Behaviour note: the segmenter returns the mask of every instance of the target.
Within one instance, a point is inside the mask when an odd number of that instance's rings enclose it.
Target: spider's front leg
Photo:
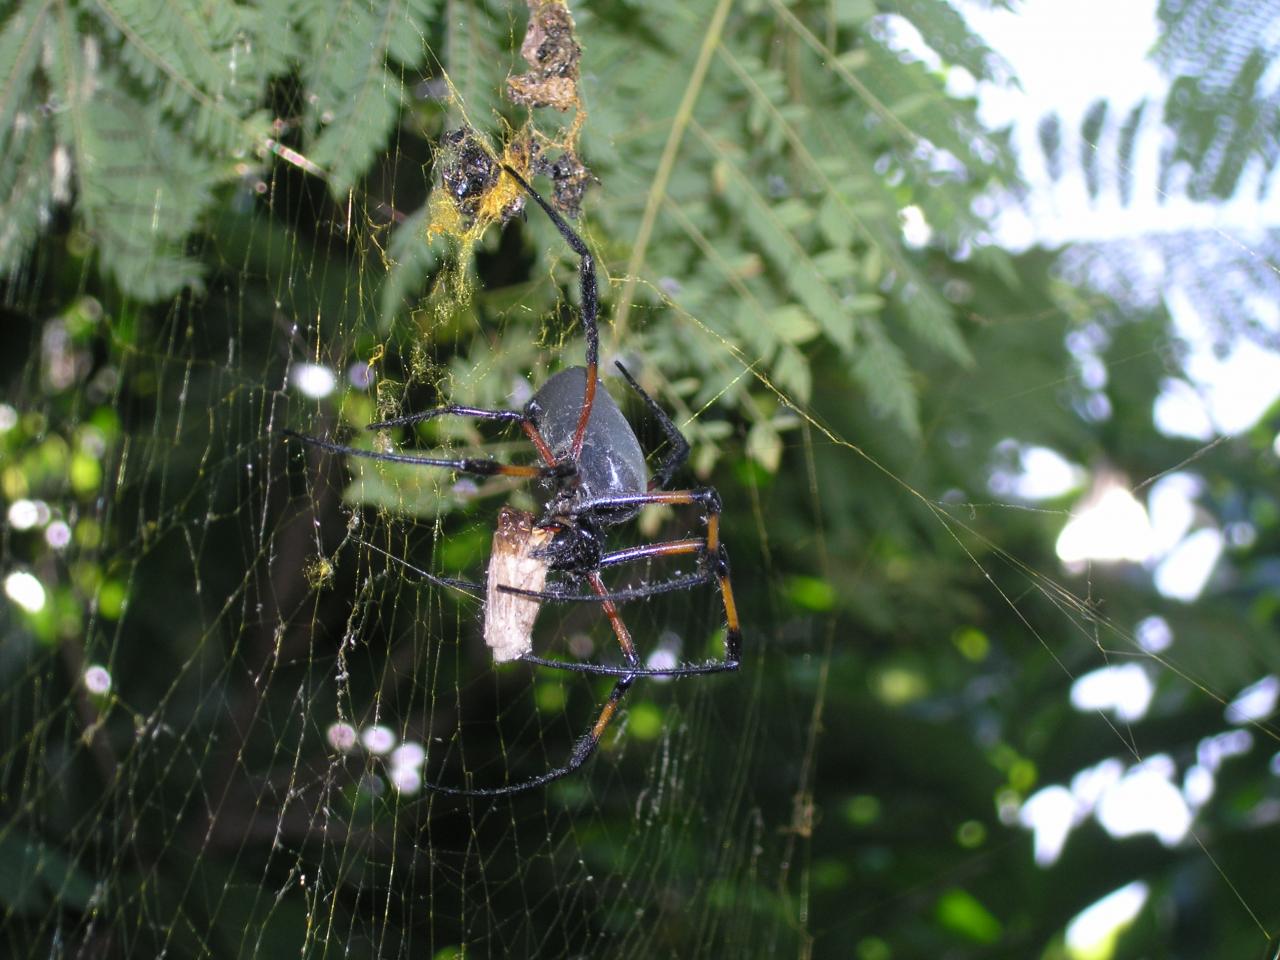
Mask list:
[[[586,384],[581,408],[573,437],[570,458],[575,464],[580,457],[597,388],[599,347],[598,320],[599,305],[597,281],[593,258],[584,241],[548,202],[512,167],[504,165],[503,169],[542,209],[571,248],[579,257],[579,277],[581,304],[581,315],[586,346]]]
[[[574,466],[570,463],[549,466],[504,464],[497,461],[483,458],[440,458],[409,454],[382,452],[362,449],[299,433],[292,430],[284,430],[282,435],[330,452],[384,462],[439,467],[477,476],[506,476],[524,478],[561,478],[574,473]]]
[[[518,423],[548,468],[557,466],[557,461],[539,430],[525,411],[505,410],[494,410],[450,404],[426,411],[368,424],[364,429],[373,430],[410,425],[448,415],[461,416],[475,419]],[[566,469],[560,475],[566,475],[572,471]]]
[[[526,478],[557,479],[572,475],[577,468],[572,461],[558,462],[535,425],[524,412],[508,410],[491,410],[452,404],[404,416],[371,423],[366,426],[367,431],[412,425],[442,416],[453,415],[483,420],[519,423],[543,461],[543,465],[510,465],[483,458],[437,458],[418,455],[365,450],[288,430],[283,431],[285,436],[331,452],[386,462],[440,467],[478,476],[506,476]]]

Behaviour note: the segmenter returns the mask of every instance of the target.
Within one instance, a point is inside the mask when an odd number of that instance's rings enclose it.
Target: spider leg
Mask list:
[[[691,588],[714,580],[710,573],[703,571],[664,582],[599,593],[571,593],[554,587],[540,591],[529,590],[507,585],[499,585],[500,591],[549,602],[602,602],[606,600],[621,602]],[[698,553],[704,549],[705,539],[693,538],[625,548],[605,553],[601,556],[598,566],[602,568],[654,557]]]
[[[710,582],[712,578],[707,572],[699,572],[660,583],[607,592],[603,595],[595,594],[577,594],[555,589],[537,591],[499,584],[500,591],[546,602],[624,602],[691,588]],[[455,577],[434,574],[424,570],[366,540],[357,539],[358,543],[383,555],[426,581],[466,593],[478,600],[483,600],[487,589],[486,584]]]
[[[649,481],[649,490],[665,488],[672,477],[688,459],[690,452],[690,446],[687,440],[665,411],[640,385],[620,361],[614,363],[633,390],[641,397],[661,428],[671,446],[670,452]]]
[[[705,538],[691,538],[687,539],[635,546],[608,552],[601,556],[599,567],[611,566],[646,558],[699,552],[705,544]]]
[[[671,678],[675,679],[721,673],[733,672],[739,669],[739,663],[726,660],[714,660],[703,663],[689,663],[668,667],[632,667],[551,659],[530,654],[519,657],[519,662],[561,671],[596,676],[650,678]]]
[[[659,593],[696,586],[701,583],[716,582],[720,590],[726,618],[725,655],[723,659],[700,663],[687,663],[669,667],[641,667],[554,660],[527,653],[520,657],[522,661],[562,671],[605,676],[666,677],[676,678],[732,671],[739,669],[741,636],[736,607],[729,577],[727,552],[718,539],[718,526],[713,531],[709,520],[709,534],[707,538],[692,538],[626,548],[605,554],[601,560],[601,567],[652,557],[697,554],[703,555],[704,568],[695,574],[639,590]],[[628,591],[615,591],[609,598],[616,601],[630,599]],[[715,554],[711,552],[711,535],[715,535]],[[571,599],[591,599],[584,596]]]
[[[667,668],[627,667],[556,660],[527,654],[519,658],[521,662],[566,672],[615,677],[682,677],[732,671],[738,669],[738,663],[725,660],[699,664],[685,664]],[[648,587],[597,594],[570,595],[548,591],[529,591],[504,586],[499,589],[548,602],[620,602],[653,594],[689,588],[712,580],[710,573],[697,573],[687,577]],[[380,553],[430,582],[462,591],[482,601],[487,590],[484,584],[432,574],[365,540],[359,540],[362,544]],[[651,550],[652,545],[632,550]],[[700,545],[702,541],[690,541]]]
[[[522,176],[508,165],[502,169],[515,180],[543,210],[570,247],[580,257],[579,278],[581,298],[581,313],[586,345],[586,384],[582,406],[572,442],[570,458],[575,464],[579,460],[597,386],[599,346],[598,323],[598,290],[593,258],[584,241],[560,215]]]
[[[621,649],[628,669],[639,667],[639,659],[630,632],[617,609],[616,604],[606,596],[608,592],[598,571],[591,571],[586,577],[591,588],[601,600],[602,608],[612,627]]]
[[[713,579],[707,572],[699,572],[663,582],[609,591],[603,594],[572,593],[555,589],[536,591],[502,584],[497,588],[500,592],[518,595],[546,602],[625,602],[692,588],[709,582]],[[456,586],[464,581],[454,581],[445,585]],[[447,578],[434,578],[442,581]]]
[[[540,456],[548,467],[555,467],[557,462],[547,443],[531,420],[522,411],[506,410],[493,410],[451,404],[414,414],[368,424],[365,429],[372,430],[409,425],[447,415],[463,416],[475,419],[519,423],[528,438],[534,445]]]
[[[519,422],[525,420],[524,414],[518,411],[506,410],[490,410],[450,404],[405,416],[367,424],[365,430],[375,430],[410,425],[447,415],[463,416],[476,419],[513,422]]]
[[[628,674],[619,678],[589,731],[578,740],[567,763],[537,776],[519,783],[502,787],[474,789],[450,787],[432,783],[423,783],[423,789],[451,796],[466,797],[498,797],[510,795],[537,788],[575,772],[590,758],[597,748],[604,733],[618,712],[620,704],[635,678],[636,674]]]
[[[510,465],[483,458],[467,458],[455,459],[428,457],[412,454],[388,453],[361,449],[298,433],[292,430],[284,430],[284,435],[330,452],[385,462],[442,467],[458,472],[480,476],[492,476],[496,475],[529,478],[541,478],[565,476],[573,471],[573,464],[542,465]]]
[[[608,495],[585,500],[572,506],[568,512],[574,515],[612,507],[637,507],[649,504],[695,505],[701,508],[706,525],[705,539],[644,546],[617,552],[625,557],[670,555],[693,552],[700,542],[703,556],[720,589],[726,624],[725,647],[725,663],[734,665],[730,669],[736,669],[741,660],[741,629],[730,574],[729,554],[720,537],[721,500],[714,488],[705,488],[675,491],[652,491],[640,494]],[[625,562],[621,559],[612,562]]]

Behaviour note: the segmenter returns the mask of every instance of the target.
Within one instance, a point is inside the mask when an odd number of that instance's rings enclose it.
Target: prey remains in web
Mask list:
[[[555,536],[551,531],[536,524],[532,513],[504,506],[499,513],[488,566],[485,594],[484,639],[497,663],[521,658],[532,653],[532,634],[550,564],[543,552]]]
[[[518,426],[537,453],[538,463],[510,464],[486,458],[439,458],[408,452],[376,452],[290,431],[287,435],[306,444],[350,457],[442,468],[475,476],[503,476],[537,480],[547,493],[539,516],[506,510],[499,517],[486,585],[451,579],[442,581],[485,597],[485,636],[496,660],[518,660],[551,669],[617,678],[592,727],[578,739],[565,764],[516,783],[473,789],[426,782],[425,789],[459,797],[499,797],[538,787],[575,772],[592,756],[634,682],[647,677],[685,677],[737,670],[740,661],[741,631],[730,578],[729,555],[721,539],[721,501],[715,488],[667,489],[689,456],[689,444],[667,414],[619,362],[616,367],[666,435],[670,451],[651,475],[635,431],[599,379],[598,291],[594,260],[584,241],[515,167],[499,162],[492,177],[478,160],[473,166],[500,196],[510,197],[512,186],[539,205],[578,258],[582,327],[586,344],[585,366],[570,366],[548,379],[521,410],[495,410],[452,404],[368,425],[372,431],[409,426],[447,415]],[[665,667],[644,667],[620,608],[627,601],[714,584],[722,600],[725,629],[723,659]],[[532,630],[540,606],[546,602],[599,604],[620,647],[622,663],[612,664],[554,660],[532,653]],[[609,549],[608,531],[630,522],[648,504],[696,507],[704,529],[700,536]],[[693,557],[695,570],[669,581],[610,591],[601,574],[608,569],[670,557]]]

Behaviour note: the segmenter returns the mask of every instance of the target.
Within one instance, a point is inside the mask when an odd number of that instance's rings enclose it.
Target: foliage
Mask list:
[[[1280,120],[1274,75],[1280,3],[1242,0],[1198,0],[1160,5],[1161,36],[1151,57],[1171,81],[1163,103],[1094,101],[1081,119],[1077,140],[1080,167],[1091,203],[1104,205],[1113,194],[1127,207],[1186,209],[1186,200],[1203,206],[1224,202],[1246,211],[1270,201],[1279,152]],[[1090,282],[1123,300],[1136,288],[1145,307],[1177,288],[1222,347],[1237,338],[1251,339],[1270,349],[1276,342],[1265,305],[1280,296],[1275,264],[1280,234],[1262,218],[1247,217],[1254,224],[1247,248],[1223,231],[1209,227],[1170,230],[1078,247],[1069,253],[1071,277],[1091,276]],[[1049,114],[1041,120],[1040,147],[1050,177],[1057,182],[1068,174],[1068,139],[1061,116]],[[1156,174],[1137,189],[1134,181],[1154,166]]]
[[[675,2],[583,14],[592,49],[584,148],[602,182],[589,228],[613,239],[601,252],[614,281],[615,347],[644,353],[672,382],[688,384],[682,399],[696,409],[713,397],[742,412],[757,436],[751,449],[771,468],[787,418],[764,414],[766,392],[739,377],[726,382],[705,351],[687,350],[701,323],[727,348],[757,359],[795,403],[809,402],[811,355],[826,345],[836,349],[864,398],[910,435],[918,431],[918,392],[902,349],[914,339],[963,364],[970,359],[955,316],[902,238],[897,211],[917,204],[939,243],[961,249],[982,226],[969,211],[974,198],[1014,177],[1001,141],[976,124],[972,107],[946,98],[941,78],[891,49],[889,23],[870,6],[846,4],[831,23],[776,3],[709,22],[698,9]],[[187,251],[221,189],[247,190],[260,163],[300,149],[305,169],[322,174],[339,202],[395,136],[397,163],[420,153],[405,140],[424,137],[423,153],[460,114],[489,127],[499,124],[496,75],[480,72],[513,42],[506,17],[468,14],[464,31],[445,31],[442,62],[453,94],[445,110],[409,98],[403,76],[423,67],[434,44],[431,3],[343,4],[332,17],[327,4],[181,5],[85,4],[85,11],[26,0],[6,25],[0,56],[6,91],[0,118],[9,128],[0,181],[10,189],[0,270],[14,272],[57,206],[70,204],[105,270],[127,296],[154,301],[200,285],[204,270]],[[414,302],[439,260],[422,241],[419,215],[410,214],[388,239],[388,294],[382,304],[384,330]],[[898,10],[927,40],[982,78],[997,69],[989,53],[945,3],[916,3]],[[503,352],[510,360],[491,372],[503,384],[527,366],[521,351]],[[716,458],[715,440],[693,426],[701,465]],[[690,88],[686,69],[706,43],[711,62]],[[533,225],[541,249],[557,248],[546,224]],[[422,188],[412,186],[387,202],[412,204]],[[688,100],[668,127],[669,104]],[[269,122],[269,95],[284,112]],[[508,103],[507,122],[520,122]]]
[[[334,17],[329,4],[286,1],[272,4],[108,2],[56,4],[43,0],[21,0],[0,34],[0,152],[0,191],[8,198],[2,211],[7,227],[0,239],[0,274],[17,270],[59,206],[71,206],[101,261],[100,268],[129,296],[152,302],[200,285],[204,267],[185,250],[213,206],[215,190],[247,175],[284,129],[297,123],[338,194],[364,173],[397,124],[404,98],[397,70],[420,68],[425,56],[424,27],[434,3],[386,3],[379,11],[345,3]],[[273,123],[266,102],[271,86],[295,73],[306,89],[304,114]]]

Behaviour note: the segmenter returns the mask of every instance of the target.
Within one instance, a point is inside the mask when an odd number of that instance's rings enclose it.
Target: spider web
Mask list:
[[[284,428],[370,447],[362,424],[447,402],[517,408],[555,370],[581,362],[573,257],[537,209],[469,245],[427,240],[430,136],[448,121],[486,126],[503,76],[516,72],[523,13],[464,11],[488,25],[445,35],[414,82],[433,91],[351,190],[281,140],[261,166],[248,165],[196,249],[204,289],[144,304],[93,278],[78,228],[62,226],[4,289],[20,349],[5,368],[3,607],[0,897],[8,946],[16,955],[129,956],[758,956],[1022,956],[1056,948],[1066,922],[1091,901],[1137,878],[1155,891],[1128,949],[1191,941],[1187,925],[1215,914],[1214,942],[1261,954],[1280,919],[1259,840],[1275,831],[1274,722],[1223,714],[1238,693],[1277,667],[1265,553],[1275,545],[1271,435],[1177,444],[1122,416],[1149,415],[1170,336],[1157,302],[1097,281],[1086,250],[1068,264],[1079,286],[1064,296],[1047,254],[1010,262],[938,255],[948,296],[969,316],[962,365],[942,332],[928,350],[875,350],[877,326],[862,326],[872,370],[840,368],[835,331],[822,330],[809,255],[755,249],[753,216],[785,239],[805,235],[783,193],[754,213],[735,178],[741,144],[720,140],[704,114],[676,107],[694,152],[723,177],[709,187],[679,149],[664,168],[666,126],[634,135],[654,140],[645,181],[627,173],[626,101],[593,89],[583,154],[616,172],[591,190],[580,225],[603,267],[605,361],[625,358],[695,444],[681,483],[718,485],[746,634],[743,670],[707,678],[638,681],[585,769],[539,790],[491,801],[433,795],[421,781],[489,788],[560,766],[603,704],[612,681],[492,661],[481,640],[483,604],[430,576],[482,580],[498,507],[538,508],[537,486],[343,458],[285,442]],[[1223,591],[1184,609],[1160,600],[1139,566],[1063,574],[1052,547],[1073,506],[990,491],[993,474],[1016,475],[1023,436],[1074,451],[1123,451],[1089,403],[1103,394],[1147,447],[1127,462],[1138,492],[1189,466],[1218,490],[1200,508],[1256,530],[1232,569],[1256,595],[1251,606]],[[1117,758],[1127,769],[1167,756],[1181,776],[1241,731],[1251,735],[1180,844],[1109,837],[1083,812],[1056,868],[1037,867],[1018,806],[1036,791]],[[786,144],[788,79],[812,108],[830,91],[803,83],[806,69],[838,89],[863,76],[858,62],[819,59],[820,38],[781,4],[770,10],[800,52],[788,71],[748,60],[731,20],[713,65],[698,60],[715,25],[689,38],[675,92],[688,92],[701,69],[727,84],[758,83],[761,136]],[[622,612],[646,659],[703,660],[720,654],[724,620],[714,587],[627,602]],[[534,635],[539,654],[617,663],[616,642],[595,604],[545,605]],[[1071,710],[1072,682],[1093,670],[1136,662],[1155,688],[1153,720]],[[520,434],[453,420],[391,437],[399,445],[534,460]],[[613,548],[697,533],[696,511],[653,510],[610,533]],[[886,102],[881,119],[932,140],[934,115],[888,97],[902,76],[883,63],[867,73]],[[708,236],[704,210],[660,199],[719,189],[738,237]],[[689,244],[620,245],[619,223],[659,231],[674,222]],[[662,434],[612,377],[605,382],[659,458]],[[663,563],[612,572],[612,587],[659,582],[688,567]],[[906,261],[866,289],[909,330],[920,326],[889,293]],[[735,311],[770,317],[784,332],[764,342],[724,318]],[[1178,640],[1161,650],[1139,628],[1159,614]],[[1244,253],[1274,283],[1274,254],[1264,240]],[[1080,328],[1107,332],[1081,352],[1062,346]],[[1107,368],[1108,386],[1089,380],[1089,357]],[[947,223],[941,187],[928,212]],[[648,62],[608,60],[622,75]]]

